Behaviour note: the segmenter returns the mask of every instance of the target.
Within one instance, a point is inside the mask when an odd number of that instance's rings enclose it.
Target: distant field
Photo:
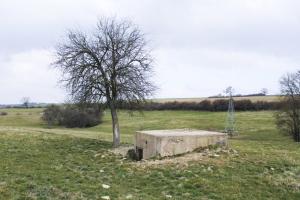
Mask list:
[[[227,99],[225,98],[211,98],[204,97],[200,98],[167,98],[153,99],[154,102],[157,102],[162,103],[175,101],[180,102],[200,102],[204,100],[215,101],[213,100],[223,99]],[[270,95],[266,96],[261,96],[243,97],[234,97],[234,100],[243,100],[248,99],[254,102],[261,101],[271,102],[278,101],[280,100],[280,96],[274,95]]]
[[[150,166],[124,159],[111,153],[111,121],[109,111],[105,114],[103,124],[92,128],[80,129],[68,129],[60,127],[48,129],[40,119],[42,109],[6,109],[8,116],[0,116],[0,199],[103,199],[109,197],[113,200],[118,199],[151,200],[155,199],[224,200],[239,200],[269,199],[296,200],[300,199],[300,144],[294,143],[289,137],[279,134],[274,123],[273,112],[268,111],[252,112],[236,112],[237,126],[240,135],[229,140],[229,146],[237,151],[237,155],[222,154],[218,157],[205,157],[193,161]],[[224,128],[226,112],[166,111],[147,111],[143,113],[128,113],[123,111],[119,113],[121,128],[121,140],[125,143],[133,143],[133,135],[136,130],[187,128],[222,131]],[[108,189],[103,188],[102,184],[110,185]]]

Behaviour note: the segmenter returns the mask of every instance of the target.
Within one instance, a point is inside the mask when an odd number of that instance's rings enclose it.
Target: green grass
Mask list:
[[[111,147],[111,122],[109,113],[105,114],[103,124],[96,127],[85,129],[69,129],[57,127],[50,129],[40,120],[42,109],[7,109],[8,116],[0,116],[0,199],[101,199],[101,196],[108,196],[112,199],[125,199],[130,196],[134,199],[167,199],[166,195],[171,195],[173,199],[296,199],[300,199],[300,145],[294,142],[288,137],[279,134],[274,124],[272,112],[240,112],[236,114],[238,128],[240,135],[230,140],[230,147],[238,151],[238,156],[224,154],[217,158],[207,158],[202,160],[189,162],[184,165],[172,164],[157,166],[142,166],[114,155],[108,151]],[[210,130],[223,130],[226,113],[216,112],[168,111],[156,111],[130,114],[122,110],[119,114],[123,143],[132,143],[132,136],[136,130],[153,129],[192,128]],[[102,184],[111,185],[109,189],[102,188]]]

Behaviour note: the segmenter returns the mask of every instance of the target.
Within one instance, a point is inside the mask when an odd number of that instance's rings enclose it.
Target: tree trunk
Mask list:
[[[113,136],[113,147],[118,147],[120,144],[120,132],[118,119],[117,112],[114,106],[111,106],[111,112],[112,120]]]

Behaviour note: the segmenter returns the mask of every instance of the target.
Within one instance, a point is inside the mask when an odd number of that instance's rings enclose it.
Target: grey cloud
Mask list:
[[[161,88],[157,97],[182,97],[214,95],[222,91],[226,86],[231,85],[237,88],[238,92],[255,92],[264,86],[274,93],[278,93],[278,79],[284,73],[298,69],[300,60],[300,15],[298,11],[300,7],[300,2],[296,0],[228,0],[224,1],[212,0],[166,0],[162,1],[156,0],[48,0],[43,1],[35,0],[20,1],[16,0],[1,0],[0,5],[0,22],[1,26],[0,39],[0,82],[10,85],[4,88],[0,86],[0,93],[11,96],[5,100],[0,98],[0,103],[5,102],[19,101],[17,93],[22,94],[30,93],[30,95],[45,101],[61,101],[65,95],[63,91],[56,88],[57,73],[47,69],[52,58],[47,56],[55,44],[61,40],[68,28],[78,28],[88,30],[94,26],[99,16],[112,16],[129,19],[141,27],[150,41],[150,45],[154,50],[154,55],[156,59],[156,82]],[[21,77],[17,69],[23,68],[19,58],[20,54],[28,59],[24,74],[29,74],[36,70],[44,78],[42,90],[37,81],[26,79],[21,85],[13,82]],[[50,91],[51,95],[44,94],[43,89]],[[43,56],[43,60],[36,59],[36,56]],[[14,93],[8,92],[9,88],[13,88]],[[46,73],[52,74],[48,79]],[[255,80],[251,85],[249,80]]]

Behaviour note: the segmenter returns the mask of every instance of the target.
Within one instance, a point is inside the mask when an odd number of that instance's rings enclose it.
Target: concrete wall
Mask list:
[[[157,145],[157,137],[156,137],[152,135],[146,134],[141,133],[143,132],[137,132],[135,136],[135,145],[138,149],[139,148],[143,149],[143,159],[152,157],[156,155],[157,155],[158,152],[156,147],[160,145]]]
[[[143,159],[146,159],[157,156],[171,156],[185,153],[194,151],[196,149],[209,146],[210,145],[227,145],[227,135],[223,133],[203,131],[193,130],[187,130],[185,129],[181,130],[175,129],[177,130],[150,131],[140,131],[136,133],[135,138],[135,146],[138,148],[143,149]]]

